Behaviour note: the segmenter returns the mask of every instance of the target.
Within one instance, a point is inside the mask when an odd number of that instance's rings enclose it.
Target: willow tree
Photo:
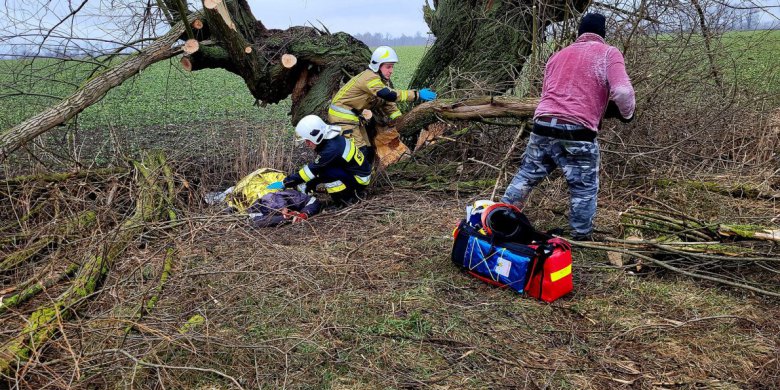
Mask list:
[[[457,95],[467,92],[479,94],[500,94],[514,86],[514,81],[529,57],[535,44],[541,41],[542,32],[549,24],[578,16],[591,2],[587,0],[433,0],[433,7],[426,1],[423,11],[425,20],[436,39],[435,43],[425,54],[411,82],[413,86],[435,86],[438,90],[455,91]]]
[[[100,100],[109,90],[151,64],[184,53],[182,63],[190,72],[208,68],[221,68],[241,76],[259,106],[278,102],[289,97],[292,101],[291,119],[294,124],[303,116],[311,113],[324,115],[331,97],[345,80],[365,69],[371,54],[366,45],[345,33],[332,34],[324,28],[294,27],[284,30],[267,28],[253,14],[246,0],[202,0],[202,9],[191,11],[183,0],[157,0],[158,14],[165,16],[171,30],[124,62],[92,78],[70,97],[0,134],[0,161],[35,137],[67,121],[90,105]],[[432,86],[449,97],[476,97],[476,100],[441,101],[422,104],[413,110],[464,119],[500,115],[529,115],[527,103],[519,112],[515,101],[488,112],[481,94],[493,96],[509,89],[546,25],[575,16],[590,3],[584,0],[549,0],[543,4],[528,0],[435,0],[423,7],[424,17],[436,39],[423,58],[411,82],[413,88]],[[435,119],[435,115],[410,115],[421,120],[401,122],[401,133],[413,133]],[[452,111],[462,106],[474,106],[455,115]],[[153,2],[149,2],[146,13],[152,15]],[[176,46],[175,41],[186,41],[186,45]]]

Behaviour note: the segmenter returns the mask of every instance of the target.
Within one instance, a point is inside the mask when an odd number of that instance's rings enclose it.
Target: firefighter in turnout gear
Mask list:
[[[395,51],[387,46],[380,46],[373,52],[368,69],[354,77],[339,90],[332,100],[329,109],[328,121],[342,127],[342,135],[353,140],[358,148],[365,154],[369,162],[373,160],[374,152],[372,145],[372,140],[367,131],[366,121],[361,118],[363,110],[371,110],[378,123],[391,126],[402,114],[395,103],[400,102],[427,101],[436,99],[436,93],[428,89],[414,90],[395,90],[390,78],[394,70],[394,64],[398,62],[398,57]]]
[[[336,205],[347,205],[356,202],[371,179],[371,163],[357,147],[353,140],[340,135],[341,130],[340,126],[331,126],[315,115],[309,115],[300,120],[296,127],[296,133],[306,144],[310,148],[317,152],[317,156],[314,161],[303,166],[300,170],[289,175],[283,181],[283,187],[292,188],[305,183],[304,192],[311,192],[319,183],[323,184]]]

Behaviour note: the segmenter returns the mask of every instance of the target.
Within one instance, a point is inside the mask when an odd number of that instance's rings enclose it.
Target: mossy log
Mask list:
[[[160,183],[166,162],[161,153],[147,156],[141,163],[135,164],[139,179],[137,196],[134,213],[119,226],[116,234],[104,249],[96,251],[102,254],[90,256],[82,266],[68,289],[52,303],[39,308],[30,315],[24,328],[15,336],[0,344],[0,373],[7,375],[12,368],[24,362],[45,344],[57,331],[57,320],[68,319],[73,311],[83,303],[85,298],[95,292],[115,262],[133,240],[141,234],[146,223],[161,220],[165,215],[166,205],[172,201]]]
[[[427,126],[441,119],[454,120],[480,120],[488,118],[503,118],[510,117],[524,119],[532,116],[539,102],[539,98],[523,98],[507,96],[503,97],[483,97],[467,99],[443,99],[420,104],[402,116],[396,123],[397,130],[404,136],[416,135]]]
[[[762,240],[780,242],[780,229],[774,229],[762,226],[752,225],[735,225],[721,224],[718,228],[718,233],[723,236],[730,237],[737,237],[745,239]]]
[[[11,308],[16,307],[27,301],[41,292],[55,285],[65,279],[73,276],[78,270],[80,268],[78,264],[72,264],[67,267],[65,271],[58,275],[30,285],[26,287],[18,293],[0,299],[0,315]]]
[[[56,245],[68,239],[79,235],[96,224],[96,212],[89,210],[83,212],[72,218],[67,220],[62,224],[56,227],[53,232],[42,237],[31,243],[26,247],[7,255],[0,263],[0,271],[7,271],[12,269],[32,258],[51,246]]]

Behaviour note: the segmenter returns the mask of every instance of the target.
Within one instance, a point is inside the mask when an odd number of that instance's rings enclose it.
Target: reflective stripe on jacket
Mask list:
[[[305,165],[298,171],[290,175],[284,180],[285,186],[290,187],[306,182],[308,182],[318,177],[325,168],[335,166],[341,167],[346,171],[355,176],[359,183],[364,184],[368,184],[371,176],[371,162],[365,160],[363,153],[358,148],[355,142],[342,136],[338,136],[334,138],[324,140],[316,148],[318,155],[314,161]]]
[[[402,115],[395,102],[414,101],[419,98],[417,90],[395,90],[389,80],[383,80],[378,73],[369,70],[365,70],[345,84],[336,94],[333,98],[329,110],[329,121],[337,124],[352,125],[360,123],[357,114],[367,109],[384,114],[390,120],[394,120]],[[357,147],[370,145],[365,129],[361,128],[353,134]]]

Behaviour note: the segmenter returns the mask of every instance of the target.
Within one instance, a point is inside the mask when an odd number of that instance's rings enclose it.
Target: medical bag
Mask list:
[[[476,204],[467,208],[467,214],[452,233],[455,239],[451,255],[452,261],[471,275],[491,285],[510,288],[520,293],[526,292],[530,296],[551,302],[571,291],[573,287],[571,272],[571,246],[565,241],[536,231],[519,209],[513,206],[499,203],[493,204]],[[476,213],[482,214],[475,218]]]
[[[528,295],[547,302],[552,302],[573,290],[572,267],[572,256],[570,244],[564,240],[559,238],[553,238],[548,240],[543,244],[536,247],[537,255],[529,268],[529,274],[528,281],[525,287],[525,291]]]

